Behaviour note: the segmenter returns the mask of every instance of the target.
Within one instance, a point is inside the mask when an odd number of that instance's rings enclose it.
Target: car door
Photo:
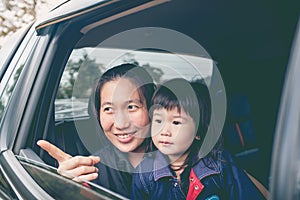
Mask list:
[[[36,139],[48,134],[54,126],[54,101],[61,76],[69,56],[72,51],[75,42],[77,42],[82,35],[79,28],[88,23],[92,23],[95,19],[100,20],[151,2],[152,1],[89,1],[89,3],[71,3],[68,9],[62,8],[58,12],[54,11],[47,18],[33,24],[22,34],[18,36],[17,43],[14,48],[9,54],[7,59],[1,67],[1,84],[0,141],[1,184],[3,188],[3,198],[34,199],[57,199],[61,198],[74,199],[103,198],[122,199],[124,198],[103,188],[96,187],[94,191],[82,185],[64,178],[56,174],[54,170],[44,166],[37,153]],[[69,188],[71,192],[63,194],[57,191],[65,191]],[[58,182],[65,186],[56,187]],[[105,16],[100,14],[105,12]]]

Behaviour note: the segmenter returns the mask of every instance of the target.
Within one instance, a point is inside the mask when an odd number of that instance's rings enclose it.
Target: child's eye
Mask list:
[[[173,121],[174,126],[175,125],[179,125],[183,123],[179,121],[178,121]]]
[[[155,119],[154,122],[160,124],[162,123],[162,120],[158,119]]]

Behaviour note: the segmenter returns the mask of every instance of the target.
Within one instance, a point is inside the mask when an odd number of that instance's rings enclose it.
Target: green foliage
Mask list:
[[[146,64],[141,67],[143,67],[147,70],[149,74],[151,74],[152,77],[155,83],[160,83],[161,81],[161,77],[162,77],[164,73],[163,70],[159,69],[161,68],[154,67],[148,64]]]
[[[148,64],[143,64],[142,67],[144,67],[152,77],[155,83],[160,83],[161,81],[161,77],[163,76],[164,72],[159,68],[152,66],[151,65],[147,63]],[[138,61],[134,58],[134,54],[130,53],[126,53],[126,55],[124,57],[123,61],[127,63],[131,63],[135,64],[140,65]]]
[[[77,61],[69,60],[66,67],[57,95],[57,99],[68,99],[72,97],[81,98],[88,98],[90,95],[91,89],[94,85],[95,80],[101,76],[101,64],[96,63],[95,59],[89,58],[88,54],[84,53],[82,58]]]
[[[91,94],[91,90],[94,86],[96,81],[102,74],[103,64],[96,63],[95,59],[90,58],[85,51],[80,59],[75,61],[71,59],[68,62],[61,81],[56,98],[59,99],[69,99],[73,97],[78,98],[88,98]],[[159,83],[163,74],[164,74],[162,70],[149,64],[142,65],[151,75],[156,83]],[[129,54],[125,56],[123,61],[127,63],[133,63],[139,65],[138,61],[135,59],[133,54]]]

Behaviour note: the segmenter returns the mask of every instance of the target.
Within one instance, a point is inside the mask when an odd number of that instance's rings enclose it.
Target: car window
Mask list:
[[[5,42],[2,46],[0,52],[0,70],[1,74],[4,67],[4,63],[9,59],[9,55],[13,53],[15,49],[17,49],[18,46],[21,41],[22,41],[23,37],[27,32],[31,25],[30,23],[29,25],[24,27],[20,29],[16,32],[8,37],[5,41]]]
[[[97,81],[103,72],[112,66],[118,65],[122,63],[136,63],[145,68],[152,76],[156,84],[160,83],[171,78],[179,77],[183,77],[189,80],[194,80],[198,79],[205,82],[209,86],[213,70],[213,61],[210,59],[188,55],[175,54],[166,52],[162,52],[153,50],[149,51],[143,50],[134,51],[126,49],[118,49],[91,47],[87,47],[79,49],[74,49],[67,63],[60,83],[55,102],[55,120],[70,118],[88,116],[88,110],[87,112],[89,98]]]
[[[101,74],[100,63],[97,63],[95,59],[89,56],[85,50],[86,49],[79,49],[73,51],[66,65],[59,87],[56,97],[55,104],[55,119],[69,118],[86,116],[88,115],[87,110],[88,100],[91,93],[92,86],[95,79]],[[75,84],[78,89],[74,90]]]
[[[16,53],[14,58],[10,65],[7,69],[1,81],[0,88],[0,122],[2,118],[5,110],[5,109],[8,105],[13,92],[15,86],[21,73],[24,66],[27,60],[31,50],[34,45],[35,41],[36,40],[32,39],[22,44],[19,49]]]

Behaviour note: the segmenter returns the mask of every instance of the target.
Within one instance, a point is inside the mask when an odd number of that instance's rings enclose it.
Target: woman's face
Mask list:
[[[108,82],[103,85],[100,94],[100,122],[104,132],[106,136],[110,141],[113,145],[123,152],[137,152],[141,150],[144,151],[144,148],[138,148],[143,142],[146,137],[148,137],[149,129],[149,119],[148,112],[146,104],[145,99],[141,99],[141,96],[135,84],[134,84],[128,79],[123,78],[119,78]]]

